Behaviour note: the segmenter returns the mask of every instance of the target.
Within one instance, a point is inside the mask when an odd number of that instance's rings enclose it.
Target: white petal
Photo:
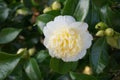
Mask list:
[[[56,55],[52,52],[54,51],[49,49],[49,52],[50,56],[54,58],[55,56]]]
[[[88,25],[87,23],[81,22],[75,22],[69,25],[74,28],[75,28],[80,31],[80,30],[85,31],[87,31]]]
[[[86,53],[86,49],[85,49],[81,51],[80,52],[77,57],[78,59],[82,59],[85,55]]]
[[[86,49],[90,47],[92,43],[93,37],[88,33],[87,33],[82,37],[84,37],[83,40],[84,48]]]
[[[51,21],[47,23],[43,30],[44,35],[47,36],[52,35],[53,31],[52,25],[53,27],[54,23],[55,22]]]
[[[72,16],[59,16],[55,18],[54,21],[57,22],[62,22],[63,24],[63,22],[67,24],[70,24],[76,21],[75,20]]]

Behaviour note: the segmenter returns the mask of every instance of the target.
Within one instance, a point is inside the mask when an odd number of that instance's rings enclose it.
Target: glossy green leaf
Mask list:
[[[79,1],[75,9],[73,16],[79,21],[84,21],[84,20],[86,17],[89,10],[89,6],[90,2],[89,0],[79,0]]]
[[[108,0],[92,0],[92,1],[97,7],[101,7],[107,4],[108,2]]]
[[[89,2],[90,4],[89,0],[66,0],[66,3],[63,9],[62,14],[65,15],[69,15],[73,16],[79,21],[84,21],[84,20],[86,17],[89,10]]]
[[[70,76],[68,75],[63,75],[61,76],[55,80],[71,80]]]
[[[55,17],[60,15],[60,10],[53,10],[46,13],[47,14],[51,15]]]
[[[4,80],[14,69],[20,60],[21,56],[21,54],[17,55],[9,54],[2,52],[0,52],[0,80]]]
[[[62,60],[54,58],[52,58],[50,62],[50,66],[53,71],[63,74],[75,69],[77,66],[77,62],[63,62]],[[61,68],[61,66],[62,66],[62,67]]]
[[[72,72],[70,72],[70,77],[71,75],[72,80],[98,80],[93,76],[85,74],[81,74]]]
[[[35,59],[33,58],[29,59],[29,60],[26,64],[24,68],[26,73],[30,79],[31,80],[41,80],[42,79],[41,76],[41,72],[37,63]]]
[[[120,25],[119,23],[120,21],[120,12],[118,11],[113,11],[110,7],[109,5],[106,5],[100,8],[100,13],[99,11],[101,21],[105,22],[109,27],[111,27],[117,31],[120,32],[120,27],[119,29]]]
[[[9,14],[9,8],[7,8],[5,3],[2,1],[0,1],[0,22],[2,22],[6,20]]]
[[[85,22],[87,22],[89,26],[88,28],[90,32],[94,32],[95,34],[95,25],[99,22],[100,22],[99,9],[92,3],[91,3],[89,11],[87,16],[85,20]]]
[[[21,31],[21,29],[9,28],[5,28],[1,30],[0,33],[0,44],[3,44],[8,43],[14,40]]]
[[[112,17],[111,13],[112,15],[112,11],[110,11],[110,9],[108,5],[106,5],[101,8],[100,9],[100,17],[102,21],[108,23],[106,24],[111,24],[110,20],[111,22],[111,15]]]
[[[24,5],[29,8],[30,8],[34,5],[32,5],[32,1],[30,0],[23,0]]]
[[[49,56],[48,51],[44,50],[42,50],[38,52],[36,56],[37,61],[40,63],[42,62]]]
[[[93,72],[95,72],[99,74],[99,73],[103,72],[104,67],[105,68],[108,63],[109,58],[107,50],[107,43],[105,38],[101,38],[99,39],[93,44],[90,56],[91,65],[93,69]]]
[[[62,14],[65,15],[71,15],[71,17],[74,13],[74,12],[79,0],[66,0],[65,3],[64,7],[62,11]]]

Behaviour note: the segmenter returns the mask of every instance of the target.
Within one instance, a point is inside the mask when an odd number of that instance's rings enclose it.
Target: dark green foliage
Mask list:
[[[119,63],[120,57],[120,23],[120,0],[0,0],[0,80],[120,80],[119,75],[120,77],[120,61]],[[90,33],[93,35],[94,39],[91,47],[87,52],[86,56],[82,59],[76,62],[65,62],[60,59],[52,58],[50,57],[49,53],[46,49],[43,44],[44,36],[42,31],[47,22],[54,20],[55,17],[60,15],[69,15],[73,16],[76,20],[77,21],[83,21],[87,23],[88,23],[89,27],[88,28]],[[95,25],[99,22],[103,22],[109,26],[107,27],[110,27],[114,29],[115,33],[113,36],[109,37],[103,36],[105,37],[99,38],[94,35],[98,31],[95,29]],[[43,9],[47,6],[51,6],[52,2],[54,2],[55,1],[59,1],[62,6],[60,10],[53,10],[44,14],[43,13]],[[89,66],[92,70],[91,75],[83,74],[83,72],[86,66]],[[35,51],[32,56],[30,55],[28,51],[31,48],[35,48]],[[20,48],[24,48],[24,51],[19,54],[17,54],[17,52]]]

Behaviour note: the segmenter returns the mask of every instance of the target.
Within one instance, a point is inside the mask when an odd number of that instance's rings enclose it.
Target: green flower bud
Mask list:
[[[23,54],[22,57],[22,58],[26,59],[29,58],[28,52],[26,48],[20,48],[17,52],[17,54]]]
[[[53,1],[52,8],[54,10],[59,10],[61,8],[61,4],[57,1],[55,1],[54,3]]]
[[[114,35],[114,30],[111,28],[107,28],[105,31],[105,35],[109,37]]]
[[[96,36],[101,37],[105,36],[104,35],[104,30],[99,30],[96,34]]]
[[[95,29],[99,29],[104,30],[108,27],[107,24],[106,24],[103,22],[98,22],[100,23],[96,24]]]
[[[28,51],[28,52],[30,56],[34,55],[34,54],[36,51],[36,49],[34,48],[30,48]]]
[[[43,13],[46,13],[52,10],[52,8],[50,7],[46,7],[43,11]]]
[[[17,52],[17,54],[19,54],[25,51],[25,48],[20,48]]]
[[[22,8],[24,9],[19,9],[16,11],[16,15],[20,14],[23,15],[27,15],[28,13],[27,9],[26,9]]]

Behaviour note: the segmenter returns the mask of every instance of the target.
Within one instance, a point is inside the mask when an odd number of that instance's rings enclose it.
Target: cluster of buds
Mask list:
[[[43,11],[43,13],[46,13],[53,10],[60,10],[61,9],[61,5],[60,2],[56,1],[55,2],[54,1],[50,7],[46,7]]]
[[[20,48],[17,52],[17,54],[23,54],[23,58],[26,58],[24,59],[31,57],[29,56],[33,56],[35,54],[36,50],[34,47],[32,48],[31,48],[27,50],[27,48]]]
[[[105,36],[109,37],[113,36],[115,31],[111,28],[108,28],[107,24],[104,23],[104,22],[100,22],[94,27],[99,30],[96,34],[96,36],[101,37]]]

